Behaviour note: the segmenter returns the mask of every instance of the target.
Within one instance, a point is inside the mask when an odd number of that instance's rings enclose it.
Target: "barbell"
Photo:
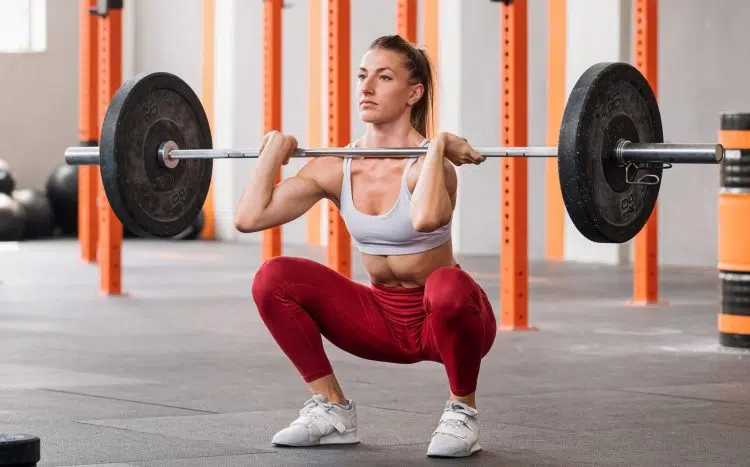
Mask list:
[[[619,62],[594,64],[580,76],[569,95],[562,118],[557,147],[474,147],[484,157],[557,157],[560,185],[565,207],[576,228],[592,242],[622,243],[631,239],[641,230],[651,214],[658,197],[663,170],[676,163],[695,164],[719,164],[725,152],[720,144],[690,144],[664,143],[660,110],[655,96],[645,77],[632,65]],[[171,73],[157,72],[137,75],[123,83],[113,96],[104,118],[98,147],[70,147],[65,150],[65,162],[71,165],[99,165],[104,191],[113,211],[127,229],[140,236],[162,238],[175,236],[190,226],[203,207],[211,183],[213,159],[258,158],[259,150],[212,149],[212,137],[207,116],[199,98],[186,82]],[[428,148],[342,148],[297,149],[291,157],[413,157],[425,154]]]

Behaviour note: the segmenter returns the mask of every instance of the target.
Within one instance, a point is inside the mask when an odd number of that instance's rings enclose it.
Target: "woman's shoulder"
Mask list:
[[[305,164],[304,169],[310,173],[314,173],[319,176],[327,176],[336,173],[341,172],[342,165],[345,158],[340,156],[334,156],[322,155],[320,156],[316,156],[312,158]]]
[[[298,176],[314,180],[321,189],[326,193],[326,197],[331,198],[338,198],[343,178],[343,172],[342,168],[343,158],[336,156],[317,156],[309,160],[298,173]]]

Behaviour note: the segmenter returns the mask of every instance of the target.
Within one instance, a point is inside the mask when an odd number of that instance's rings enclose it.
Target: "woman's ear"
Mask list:
[[[421,83],[415,84],[417,85],[412,85],[410,93],[408,100],[408,106],[412,106],[419,102],[422,97],[424,93],[424,87]]]

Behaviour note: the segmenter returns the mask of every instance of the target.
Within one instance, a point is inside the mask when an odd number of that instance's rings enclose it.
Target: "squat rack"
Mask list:
[[[327,53],[328,77],[328,146],[344,146],[350,141],[350,0],[310,0],[309,13],[309,88],[308,143],[311,148],[321,143],[321,88],[322,54],[321,21],[325,1],[329,32]],[[80,44],[80,137],[81,145],[97,145],[100,125],[112,95],[122,83],[122,0],[80,0],[81,15]],[[528,319],[528,167],[525,158],[508,158],[501,162],[501,186],[503,190],[501,263],[500,267],[501,305],[500,328],[507,330],[531,330]],[[121,295],[122,226],[114,215],[103,193],[97,166],[83,166],[79,169],[79,236],[82,260],[91,263],[99,262],[101,293],[108,295]],[[503,48],[501,91],[501,131],[504,146],[527,146],[528,0],[502,0],[500,7]],[[263,132],[281,128],[281,110],[282,0],[264,0],[264,107]],[[565,0],[548,0],[549,16],[548,109],[548,144],[556,145],[565,98]],[[658,303],[658,214],[655,210],[646,226],[636,238],[633,280],[633,304]],[[634,0],[635,35],[634,39],[635,65],[647,77],[653,88],[657,88],[658,17],[657,0]],[[547,255],[549,260],[563,260],[564,210],[554,161],[548,161],[547,172]],[[351,245],[349,235],[335,206],[328,204],[327,265],[351,277]],[[214,31],[215,0],[203,0],[203,55],[201,98],[212,122],[213,118]],[[437,73],[438,63],[438,0],[424,0],[422,14],[424,43]],[[397,32],[413,43],[417,43],[418,0],[397,0]],[[263,259],[282,255],[282,231],[278,227],[263,232],[262,247]],[[320,244],[321,202],[308,212],[308,243]],[[203,238],[212,239],[215,231],[212,189],[204,207],[205,219]],[[439,128],[439,107],[436,102],[432,132]]]

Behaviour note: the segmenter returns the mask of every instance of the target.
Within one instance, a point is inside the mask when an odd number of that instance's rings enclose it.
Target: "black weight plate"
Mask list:
[[[41,452],[40,440],[37,436],[23,434],[0,434],[0,466],[29,466],[34,465],[41,460]]]
[[[562,194],[567,211],[576,228],[589,240],[602,243],[623,243],[633,238],[644,226],[652,212],[658,197],[662,172],[661,168],[637,169],[631,168],[628,174],[629,181],[640,180],[648,174],[658,176],[659,182],[653,185],[627,183],[625,168],[618,166],[614,157],[614,149],[619,138],[634,142],[663,143],[663,129],[657,101],[645,77],[634,67],[626,63],[598,63],[585,71],[574,86],[564,111],[558,145],[558,168]]]
[[[171,73],[159,72],[139,75],[125,82],[113,97],[104,119],[100,141],[100,166],[105,193],[114,212],[126,229],[139,236],[164,238],[175,236],[190,227],[203,207],[210,185],[213,165],[211,159],[180,160],[176,168],[168,169],[158,163],[158,150],[162,142],[174,141],[180,149],[207,149],[213,146],[208,120],[199,98],[186,82]]]

